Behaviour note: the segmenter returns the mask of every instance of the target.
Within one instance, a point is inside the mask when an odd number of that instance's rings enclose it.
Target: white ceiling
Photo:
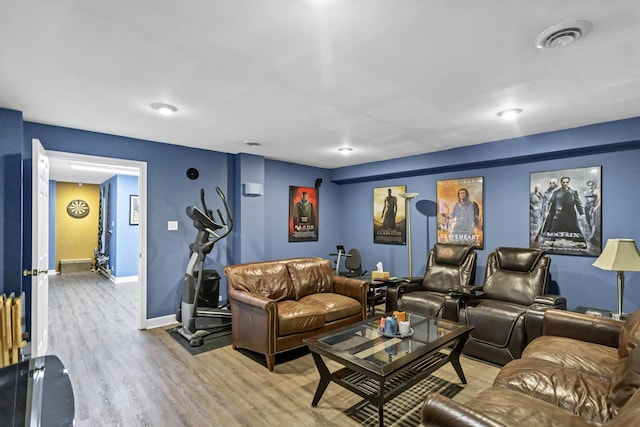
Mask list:
[[[23,111],[24,120],[233,153],[244,152],[269,158],[327,168],[346,166],[630,117],[640,116],[640,0],[231,0],[126,0],[97,1],[75,0],[0,0],[0,107]],[[546,28],[579,19],[591,21],[594,27],[586,37],[569,46],[545,50],[534,47],[534,39]],[[523,108],[523,113],[516,122],[502,122],[495,113],[509,107]],[[180,110],[171,117],[161,116],[149,107],[155,102],[174,104]],[[336,150],[343,145],[354,148],[347,157]],[[246,141],[259,141],[260,147],[247,147]]]

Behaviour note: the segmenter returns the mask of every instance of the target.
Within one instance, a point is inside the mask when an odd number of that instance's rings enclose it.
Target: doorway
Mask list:
[[[138,176],[139,211],[140,217],[138,229],[138,272],[139,290],[137,300],[137,321],[136,328],[141,329],[147,329],[147,303],[147,224],[146,217],[147,207],[147,179],[146,162],[95,156],[64,152],[48,151],[51,168],[50,179],[59,181],[93,183],[100,184],[106,181],[114,175],[121,174]]]

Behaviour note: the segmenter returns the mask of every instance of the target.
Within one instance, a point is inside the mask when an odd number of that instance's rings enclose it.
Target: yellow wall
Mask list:
[[[97,246],[98,236],[99,192],[99,186],[92,184],[84,184],[80,186],[76,183],[57,182],[56,187],[56,258],[55,262],[56,270],[60,271],[59,259],[66,259],[89,258],[94,262],[94,250]],[[72,217],[67,213],[67,205],[74,199],[81,199],[87,202],[89,206],[89,214],[85,217],[80,219]]]

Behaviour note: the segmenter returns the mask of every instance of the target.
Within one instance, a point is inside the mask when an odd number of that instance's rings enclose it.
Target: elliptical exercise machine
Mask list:
[[[175,319],[183,325],[173,330],[188,340],[192,347],[202,346],[204,336],[231,329],[231,312],[228,304],[219,307],[218,292],[220,277],[216,270],[204,270],[204,262],[206,257],[212,250],[215,244],[229,234],[233,227],[233,220],[227,200],[220,188],[216,187],[217,192],[223,203],[226,211],[226,221],[220,209],[217,209],[219,223],[214,218],[213,211],[207,208],[204,188],[200,194],[203,211],[195,206],[189,206],[186,210],[187,215],[193,220],[193,225],[198,231],[195,241],[189,246],[190,256],[183,282],[181,299]],[[213,289],[205,290],[203,283],[213,281]],[[211,279],[204,279],[207,274],[211,275]]]

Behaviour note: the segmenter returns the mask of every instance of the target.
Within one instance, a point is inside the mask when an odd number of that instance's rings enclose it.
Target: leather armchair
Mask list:
[[[551,259],[538,249],[497,247],[497,249],[488,256],[481,296],[469,300],[460,310],[460,322],[474,326],[464,350],[465,354],[497,364],[503,365],[512,360],[520,358],[524,348],[535,336],[527,335],[537,328],[527,327],[527,321],[532,324],[540,321],[540,313],[549,308],[566,309],[566,298],[557,295],[545,294],[547,289]]]
[[[458,298],[450,298],[451,291],[471,287],[475,280],[477,255],[472,246],[443,243],[436,243],[429,253],[424,277],[409,278],[407,283],[402,283],[394,287],[388,287],[386,298],[386,311],[405,310],[415,313],[441,317],[454,321],[458,321]]]

